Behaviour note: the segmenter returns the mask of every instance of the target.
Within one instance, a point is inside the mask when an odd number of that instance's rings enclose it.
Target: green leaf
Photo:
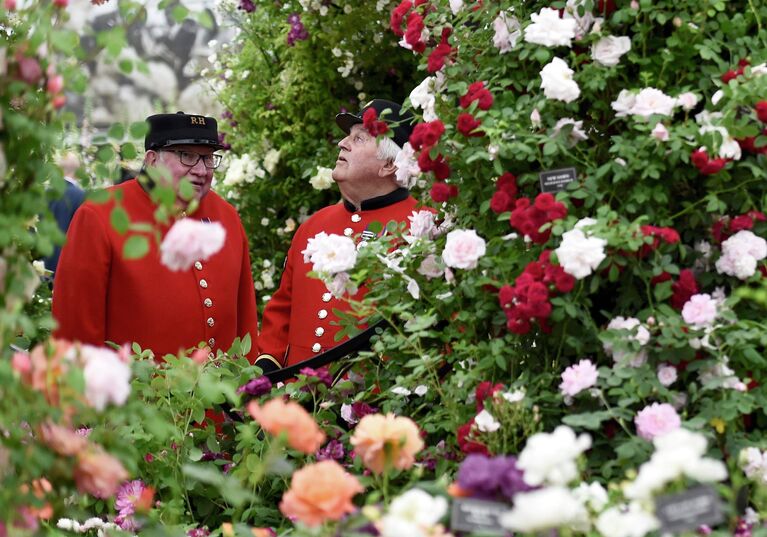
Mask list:
[[[171,13],[172,17],[177,23],[181,23],[186,19],[189,14],[189,10],[181,4],[177,4],[179,5],[174,6]]]
[[[79,37],[76,32],[69,30],[54,30],[50,36],[51,43],[54,49],[56,49],[66,54],[72,54],[77,46],[79,45]]]
[[[119,61],[118,66],[121,72],[127,74],[131,74],[134,68],[133,60],[128,59],[124,59]]]
[[[185,476],[195,481],[212,486],[216,489],[224,500],[236,507],[238,507],[247,501],[252,499],[252,495],[247,490],[243,488],[239,481],[233,477],[225,475],[219,470],[208,466],[187,464],[181,468]]]
[[[137,157],[137,152],[134,143],[128,142],[121,145],[120,152],[123,159],[131,160]]]
[[[129,128],[130,136],[136,139],[143,139],[148,131],[148,124],[144,121],[139,121],[131,124]]]
[[[213,28],[214,22],[208,11],[202,11],[197,14],[197,21],[203,28],[208,29]]]
[[[102,162],[109,162],[115,159],[115,151],[111,146],[107,145],[100,148],[97,153],[97,159]]]
[[[609,411],[598,411],[598,412],[569,415],[564,416],[562,420],[564,423],[573,427],[579,427],[592,430],[596,430],[600,428],[602,422],[611,418],[612,416]]]
[[[133,235],[128,238],[123,247],[123,255],[124,259],[137,259],[141,258],[147,254],[149,250],[149,246],[148,239],[141,235]]]
[[[105,203],[111,199],[111,195],[109,191],[101,189],[89,193],[87,197],[89,201],[91,201],[97,204],[101,204]]]
[[[127,212],[123,208],[119,206],[115,206],[112,210],[110,214],[110,221],[112,226],[118,233],[122,234],[126,233],[130,225],[130,220]]]
[[[111,126],[108,132],[108,137],[115,139],[122,140],[125,134],[125,129],[122,123],[116,123]]]

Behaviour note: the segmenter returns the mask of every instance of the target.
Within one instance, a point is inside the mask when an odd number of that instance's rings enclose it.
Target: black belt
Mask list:
[[[377,330],[385,326],[386,322],[383,318],[357,335],[322,353],[289,367],[278,369],[270,360],[263,360],[264,364],[258,363],[256,364],[263,369],[265,375],[272,383],[283,382],[288,379],[295,377],[299,374],[301,369],[308,368],[317,369],[340,360],[351,353],[363,350],[368,350],[370,347],[369,343],[371,338],[375,335]]]

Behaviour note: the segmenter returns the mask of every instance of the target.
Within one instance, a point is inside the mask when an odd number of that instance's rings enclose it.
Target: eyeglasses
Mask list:
[[[205,155],[187,151],[163,150],[163,151],[177,154],[182,165],[192,168],[202,159],[204,166],[209,169],[216,169],[220,164],[222,159],[222,155],[213,153]]]

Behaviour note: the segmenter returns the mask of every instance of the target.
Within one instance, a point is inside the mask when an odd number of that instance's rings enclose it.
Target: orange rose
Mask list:
[[[307,454],[313,453],[322,445],[326,437],[314,420],[300,405],[292,401],[286,403],[280,398],[276,398],[261,406],[253,400],[247,407],[248,412],[261,426],[267,432],[276,436],[283,432],[287,434],[288,443],[292,448]]]
[[[366,467],[379,474],[390,468],[407,469],[415,463],[415,455],[425,446],[420,437],[417,425],[407,417],[398,417],[390,413],[386,415],[374,414],[363,417],[358,424],[350,441]]]
[[[128,479],[129,475],[120,462],[116,458],[101,450],[94,450],[83,451],[78,457],[74,473],[74,477],[77,488],[82,492],[90,494],[98,498],[107,498],[113,496],[117,491],[121,483]]]
[[[290,489],[286,491],[279,506],[282,513],[286,516],[297,520],[308,526],[317,526],[329,520],[339,520],[346,514],[354,511],[355,507],[351,501],[354,495],[364,490],[356,478],[348,473],[336,462],[332,460],[326,460],[314,464],[308,465],[293,474]]]

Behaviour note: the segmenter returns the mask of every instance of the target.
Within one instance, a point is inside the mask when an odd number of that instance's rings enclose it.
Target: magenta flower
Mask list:
[[[118,511],[118,515],[115,519],[115,523],[121,528],[126,531],[134,532],[140,527],[136,520],[132,516],[135,512],[135,506],[147,486],[140,480],[134,480],[125,483],[118,489],[115,500],[115,507]]]

